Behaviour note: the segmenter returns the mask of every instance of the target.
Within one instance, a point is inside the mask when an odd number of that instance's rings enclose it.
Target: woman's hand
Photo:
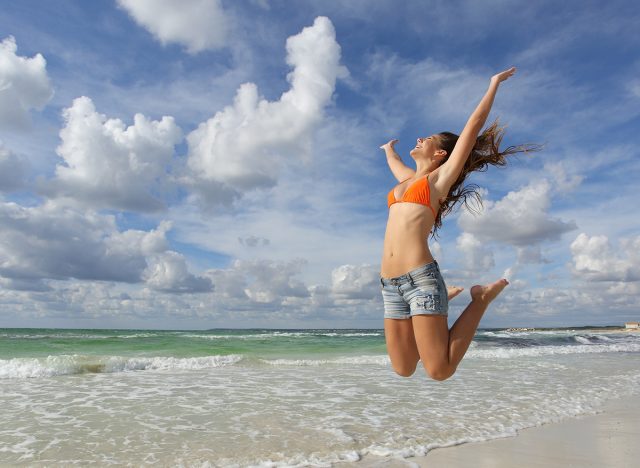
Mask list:
[[[386,151],[387,150],[394,150],[394,146],[398,141],[397,139],[393,139],[391,140],[385,144],[380,146],[380,148]]]
[[[501,82],[506,80],[510,77],[515,73],[516,69],[515,67],[514,67],[509,68],[509,69],[495,75],[491,78],[491,81],[496,83],[497,84],[501,83]]]

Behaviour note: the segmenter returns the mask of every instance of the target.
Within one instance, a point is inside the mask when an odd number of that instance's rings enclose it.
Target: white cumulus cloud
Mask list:
[[[177,43],[186,47],[188,52],[194,54],[200,51],[222,47],[225,43],[229,20],[226,16],[219,0],[118,0],[118,4],[141,26],[148,30],[152,34],[164,45],[168,43]]]
[[[302,268],[307,262],[301,259],[295,259],[287,262],[259,259],[257,260],[235,260],[229,269],[208,271],[207,275],[213,280],[216,293],[226,298],[240,300],[240,304],[248,304],[247,299],[256,303],[275,304],[281,304],[289,297],[307,298],[310,294],[308,288],[298,277]]]
[[[120,119],[109,119],[104,115],[97,112],[91,99],[83,96],[74,100],[72,106],[63,112],[66,124],[60,133],[62,142],[56,151],[65,163],[56,165],[56,178],[45,186],[44,190],[57,196],[70,197],[89,206],[100,208],[104,207],[136,211],[150,211],[160,209],[165,206],[160,197],[167,183],[167,167],[171,162],[174,152],[174,146],[182,140],[182,133],[172,117],[165,116],[159,121],[153,121],[141,114],[135,114],[133,126],[126,126]]]
[[[543,179],[525,186],[522,190],[509,192],[503,199],[496,202],[484,200],[484,209],[479,215],[463,210],[458,221],[460,228],[467,232],[472,234],[482,241],[494,241],[503,242],[518,247],[524,247],[544,241],[558,240],[563,233],[577,228],[574,221],[567,222],[551,216],[548,212],[550,205],[551,186],[547,180]]]
[[[0,43],[0,127],[5,126],[12,128],[24,127],[29,121],[29,111],[33,109],[39,110],[52,98],[53,92],[46,70],[46,61],[40,53],[31,58],[16,55],[17,46],[14,38],[10,36]]]
[[[331,273],[331,291],[333,295],[341,299],[370,299],[380,295],[380,282],[379,267],[367,264],[357,265],[346,264],[335,268]]]
[[[335,29],[327,17],[317,17],[312,26],[304,28],[300,33],[287,39],[287,63],[294,69],[287,76],[291,88],[282,94],[279,100],[271,102],[261,98],[255,83],[244,83],[238,90],[233,104],[227,107],[202,124],[187,137],[189,148],[188,166],[190,171],[188,181],[211,201],[227,202],[235,196],[257,187],[275,186],[281,164],[285,160],[296,162],[303,160],[310,155],[313,132],[321,121],[324,109],[330,101],[334,91],[336,79],[341,76],[346,76],[346,70],[340,64],[341,49],[335,38]]]
[[[602,235],[589,237],[586,233],[582,233],[571,243],[571,250],[573,258],[572,270],[574,274],[589,281],[620,281],[625,282],[640,281],[640,236],[620,240],[618,248],[614,250],[611,245],[607,236]]]
[[[185,258],[180,254],[173,251],[166,251],[152,257],[150,264],[143,274],[147,285],[154,289],[169,292],[201,292],[210,291],[212,287],[211,281],[207,278],[203,277],[198,277],[190,273]]]

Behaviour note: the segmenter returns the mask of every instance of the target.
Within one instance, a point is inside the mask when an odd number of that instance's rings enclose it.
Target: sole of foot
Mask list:
[[[473,300],[483,301],[488,303],[495,299],[500,293],[509,283],[506,279],[503,278],[493,283],[486,285],[476,285],[471,288],[470,293]]]

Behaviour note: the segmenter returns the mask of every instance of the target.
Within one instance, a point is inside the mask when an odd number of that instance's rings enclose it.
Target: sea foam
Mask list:
[[[180,358],[159,356],[155,357],[94,356],[73,354],[74,355],[52,355],[45,358],[16,358],[5,360],[0,360],[0,378],[23,378],[48,377],[89,373],[110,373],[145,370],[195,370],[222,367],[235,364],[242,360],[242,355],[222,355],[199,357]]]

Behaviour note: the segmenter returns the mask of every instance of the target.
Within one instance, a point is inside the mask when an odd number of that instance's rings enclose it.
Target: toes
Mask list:
[[[493,283],[486,285],[474,285],[470,291],[473,300],[481,300],[490,302],[509,284],[508,280],[503,278]]]
[[[447,295],[449,300],[451,300],[462,292],[464,288],[456,286],[452,286],[447,288]]]

